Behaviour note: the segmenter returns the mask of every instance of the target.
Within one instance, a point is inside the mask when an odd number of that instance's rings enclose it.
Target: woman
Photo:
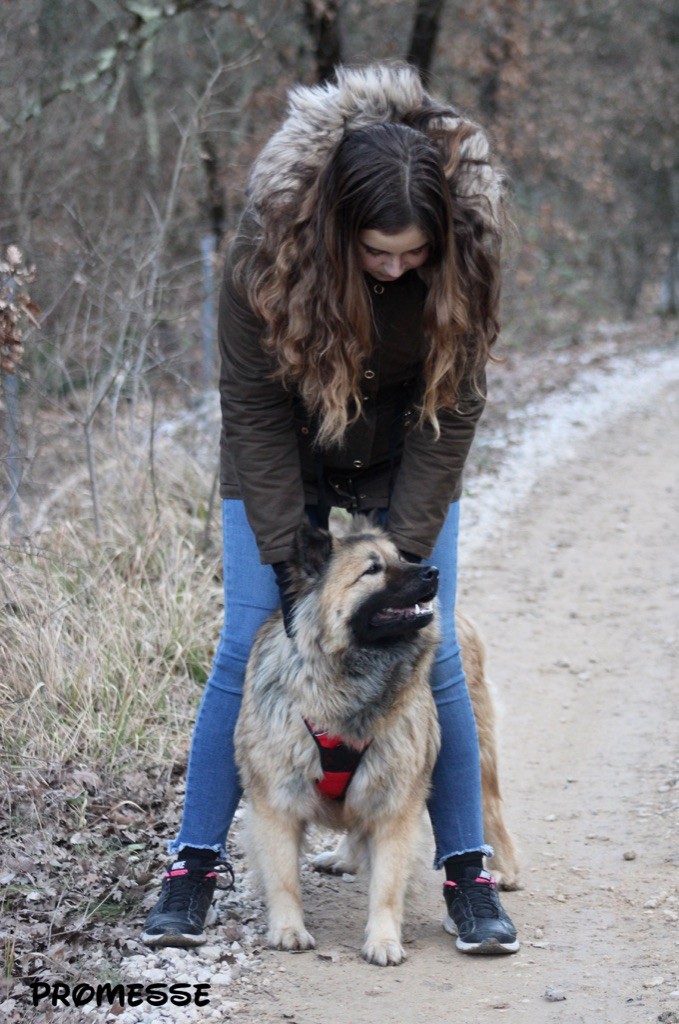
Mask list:
[[[429,805],[436,844],[436,867],[445,869],[446,926],[464,952],[514,952],[519,942],[481,860],[492,852],[483,841],[478,742],[454,629],[458,511],[462,471],[484,403],[484,366],[498,330],[500,211],[500,180],[488,161],[488,143],[479,128],[431,100],[412,69],[378,66],[360,70],[339,69],[337,84],[293,91],[288,119],[263,150],[251,173],[246,211],[228,259],[220,307],[222,433],[221,440],[221,493],[223,500],[225,625],[194,730],[182,826],[168,851],[179,858],[165,875],[161,897],[145,924],[144,940],[151,945],[193,945],[205,941],[204,927],[229,826],[240,797],[232,743],[246,663],[255,631],[280,601],[289,633],[294,627],[285,571],[297,528],[304,516],[323,526],[333,505],[354,511],[376,510],[406,559],[431,561],[440,568],[444,633],[432,679],[443,738]]]

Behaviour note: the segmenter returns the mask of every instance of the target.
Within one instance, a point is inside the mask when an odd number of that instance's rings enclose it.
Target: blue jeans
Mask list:
[[[179,836],[168,844],[170,854],[177,854],[185,845],[225,853],[226,835],[242,794],[234,759],[233,735],[239,711],[246,666],[255,632],[278,604],[278,590],[271,567],[260,563],[257,547],[241,501],[225,500],[222,504],[225,607],[224,625],[194,729],[188,769],[183,816]],[[456,589],[459,506],[452,504],[429,562],[440,569],[439,597],[442,614],[443,638],[433,667],[431,684],[438,711],[442,740],[441,750],[433,773],[432,790],[428,805],[436,845],[435,868],[451,855],[479,851],[491,855],[492,849],[484,844],[478,739],[455,632],[454,614]],[[310,519],[315,521],[315,508],[306,509]]]

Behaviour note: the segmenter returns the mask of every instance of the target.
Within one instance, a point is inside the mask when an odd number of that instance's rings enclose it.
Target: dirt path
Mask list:
[[[318,952],[294,956],[262,950],[260,970],[230,989],[227,1005],[236,1019],[304,1024],[351,1024],[404,1022],[483,1024],[499,1021],[616,1024],[679,1020],[676,870],[678,860],[672,790],[677,778],[678,527],[677,440],[679,436],[679,377],[676,360],[647,407],[621,417],[578,441],[578,428],[566,432],[570,455],[542,473],[523,500],[515,493],[505,526],[498,515],[475,531],[463,551],[462,603],[481,627],[489,648],[489,661],[502,706],[502,764],[507,815],[521,847],[526,889],[503,896],[524,944],[517,956],[488,960],[461,957],[441,929],[440,876],[429,872],[407,918],[408,961],[400,968],[383,970],[363,964],[358,955],[365,911],[364,885],[305,876],[307,920],[319,943]]]
[[[315,1024],[487,1024],[503,1020],[515,1024],[679,1024],[677,848],[679,584],[679,459],[679,354],[659,339],[657,350],[613,351],[606,342],[582,352],[589,360],[574,380],[570,363],[555,377],[554,354],[496,371],[494,412],[483,422],[472,457],[463,512],[460,603],[482,629],[501,706],[501,767],[508,819],[521,850],[525,889],[502,897],[521,932],[522,950],[508,959],[466,959],[442,930],[441,877],[426,865],[406,920],[407,963],[393,970],[367,966],[359,957],[367,901],[364,883],[322,878],[304,869],[305,907],[319,950],[295,957],[263,948],[265,926],[261,903],[249,889],[238,847],[233,848],[238,876],[237,892],[220,899],[221,921],[211,930],[209,944],[192,951],[147,949],[138,939],[146,911],[157,896],[156,877],[132,919],[70,935],[48,949],[55,977],[91,985],[101,982],[210,984],[209,1006],[61,1006],[32,1009],[22,988],[0,989],[0,1016],[17,1023],[195,1024],[202,1021]],[[31,912],[35,872],[30,859],[22,869],[30,886],[20,924],[42,950],[51,921]],[[57,857],[46,895],[61,898],[61,847],[50,847]],[[30,852],[37,866],[46,857],[37,832]],[[180,780],[162,825],[179,811]],[[214,436],[214,423],[207,418],[204,437]],[[187,457],[180,438],[175,457]]]

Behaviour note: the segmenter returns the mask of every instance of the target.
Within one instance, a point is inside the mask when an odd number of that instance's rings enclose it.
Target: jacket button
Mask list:
[[[362,468],[364,464],[363,461],[359,460],[354,460],[353,462],[353,466],[358,469]]]
[[[375,376],[375,372],[371,370],[366,370],[364,373],[364,378],[368,380],[372,380]]]
[[[300,432],[304,435],[308,435],[309,433],[309,429],[307,426],[303,426],[300,428]]]

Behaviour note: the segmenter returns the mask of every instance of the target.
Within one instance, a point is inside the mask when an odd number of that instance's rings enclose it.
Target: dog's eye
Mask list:
[[[371,563],[368,569],[366,569],[362,575],[372,575],[381,572],[382,566],[378,563]]]

